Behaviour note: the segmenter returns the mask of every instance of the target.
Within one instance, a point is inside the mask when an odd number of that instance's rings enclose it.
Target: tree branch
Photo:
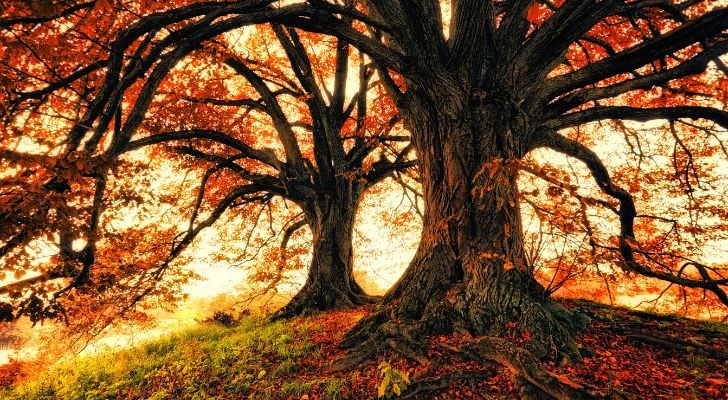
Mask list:
[[[591,101],[613,97],[635,90],[649,89],[655,86],[664,86],[670,81],[705,71],[710,61],[721,55],[728,53],[728,41],[723,41],[704,50],[695,56],[683,62],[677,66],[654,73],[602,87],[597,87],[581,89],[564,96],[551,104],[547,109],[548,115],[555,115],[560,114],[580,105]]]
[[[251,69],[242,61],[232,58],[228,58],[225,63],[246,78],[256,90],[265,102],[267,112],[271,117],[286,155],[287,160],[297,171],[304,171],[303,159],[299,145],[291,125],[272,91],[255,72]]]
[[[191,130],[174,131],[155,134],[144,138],[135,140],[127,144],[123,152],[133,151],[146,146],[172,141],[195,139],[200,139],[209,140],[223,144],[237,150],[247,158],[254,159],[274,168],[278,169],[283,162],[274,156],[274,152],[269,152],[257,150],[238,140],[228,135],[218,131],[206,129],[189,129]]]
[[[642,122],[660,119],[671,120],[675,120],[683,118],[692,119],[703,119],[713,121],[728,130],[728,112],[714,108],[699,106],[683,106],[652,108],[646,108],[623,106],[596,106],[582,111],[572,112],[546,122],[545,126],[553,129],[558,130],[606,119],[625,120],[630,120]]]
[[[704,289],[713,292],[722,303],[728,306],[728,296],[725,291],[726,282],[714,279],[709,275],[707,266],[697,263],[689,263],[700,273],[700,279],[692,279],[684,277],[679,273],[657,271],[642,264],[636,260],[635,253],[640,251],[633,248],[637,243],[634,230],[634,221],[637,215],[635,203],[630,193],[614,184],[604,164],[595,152],[578,142],[567,138],[553,131],[542,131],[539,137],[539,144],[550,148],[558,152],[577,159],[585,164],[601,190],[606,194],[618,200],[620,204],[619,212],[620,228],[619,246],[618,250],[623,260],[623,267],[627,270],[687,287]]]
[[[728,28],[728,7],[722,7],[706,13],[699,17],[663,35],[644,42],[568,74],[558,76],[547,80],[542,93],[543,98],[552,98],[570,91],[596,83],[609,77],[629,72],[662,57],[719,34]]]
[[[31,16],[25,17],[2,19],[0,21],[0,30],[7,30],[11,28],[15,25],[34,25],[52,21],[72,15],[81,10],[93,8],[96,2],[96,0],[84,3],[80,3],[69,7],[51,16],[35,17]]]

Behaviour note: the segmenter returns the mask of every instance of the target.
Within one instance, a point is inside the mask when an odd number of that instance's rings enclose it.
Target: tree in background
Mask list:
[[[223,29],[216,28],[204,35],[210,41],[190,43],[173,55],[167,52],[170,38],[156,38],[158,29],[151,29],[135,50],[136,57],[120,57],[122,78],[98,75],[101,65],[87,46],[105,48],[112,45],[88,34],[107,24],[110,32],[129,24],[130,10],[121,10],[111,19],[106,4],[81,4],[52,17],[6,20],[6,31],[21,30],[27,34],[6,47],[5,60],[23,60],[23,64],[5,64],[8,79],[16,79],[6,94],[6,161],[13,174],[4,181],[5,211],[2,255],[19,276],[29,271],[33,277],[12,281],[0,290],[13,298],[14,318],[26,314],[39,319],[67,313],[60,300],[73,298],[73,292],[96,287],[128,296],[111,302],[124,305],[125,312],[137,301],[160,290],[159,283],[167,268],[201,231],[215,223],[228,209],[255,204],[266,208],[275,197],[291,201],[303,210],[297,219],[287,224],[282,235],[283,252],[292,233],[308,224],[313,235],[313,257],[305,286],[280,315],[293,315],[305,309],[345,308],[372,302],[353,279],[351,243],[355,212],[363,192],[378,182],[412,166],[406,136],[396,135],[398,119],[394,108],[371,79],[374,68],[361,56],[353,58],[349,46],[342,40],[325,41],[321,35],[300,36],[295,30],[278,25],[259,27],[252,36],[257,50],[241,56]],[[187,229],[182,233],[147,231],[150,243],[171,242],[171,251],[156,244],[153,259],[115,271],[131,283],[121,285],[119,276],[99,282],[100,271],[109,269],[99,263],[99,239],[105,251],[127,250],[144,254],[142,248],[121,245],[122,235],[101,222],[110,202],[130,200],[141,206],[149,201],[130,184],[119,193],[106,190],[111,170],[116,181],[130,181],[144,172],[144,157],[180,158],[181,164],[203,170]],[[39,237],[62,249],[45,270],[39,271],[24,247]],[[165,147],[145,153],[133,166],[121,155],[161,143]],[[283,256],[269,286],[276,286],[286,269]],[[43,79],[29,72],[39,68],[49,76]],[[119,43],[116,33],[108,33],[108,42]],[[167,63],[155,65],[154,57],[167,57]],[[18,142],[32,150],[17,151]],[[185,37],[193,27],[186,27],[179,37]],[[85,242],[79,251],[72,242]],[[86,115],[76,124],[81,109]],[[154,22],[141,21],[142,28]]]
[[[211,164],[200,186],[197,208],[202,203],[210,175],[225,170],[238,174],[253,191],[266,194],[265,202],[277,197],[294,202],[300,209],[303,217],[291,220],[281,235],[281,258],[269,288],[280,282],[285,264],[286,244],[296,230],[308,225],[312,235],[312,258],[306,283],[301,290],[278,315],[283,316],[296,315],[305,309],[324,310],[335,308],[348,308],[373,302],[374,298],[365,294],[353,278],[353,259],[352,238],[355,214],[364,192],[377,183],[413,166],[409,156],[408,136],[397,133],[399,120],[392,104],[388,101],[380,85],[370,82],[375,67],[365,62],[363,55],[353,62],[348,44],[340,40],[328,42],[320,35],[307,35],[304,39],[293,29],[274,24],[270,29],[259,27],[253,35],[245,59],[229,53],[225,47],[214,45],[203,61],[206,68],[219,62],[228,68],[217,69],[224,74],[233,71],[240,78],[231,85],[237,93],[257,93],[255,98],[236,99],[208,97],[211,93],[217,96],[229,90],[215,85],[216,77],[201,81],[193,68],[180,77],[173,72],[162,90],[168,97],[148,111],[153,117],[144,123],[146,130],[157,133],[130,143],[131,149],[153,143],[195,139],[194,145],[174,146],[173,150]],[[229,151],[207,150],[199,139],[223,142]],[[176,118],[176,114],[195,116],[194,121]],[[347,87],[352,81],[359,86],[347,93]],[[245,118],[266,123],[243,124]],[[200,94],[195,96],[180,94],[191,90]],[[255,149],[235,138],[258,145]],[[352,73],[349,69],[352,62],[359,67]],[[277,170],[277,176],[269,176],[271,169]],[[197,129],[183,129],[193,123]],[[287,115],[299,118],[293,122]],[[209,114],[212,119],[199,118]],[[284,150],[276,155],[275,148]]]

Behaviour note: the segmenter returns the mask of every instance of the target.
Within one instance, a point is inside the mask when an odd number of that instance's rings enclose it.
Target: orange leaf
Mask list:
[[[113,0],[98,0],[95,5],[95,8],[100,9],[107,9],[112,7],[113,5]]]
[[[539,15],[539,7],[538,2],[534,1],[527,11],[527,17],[526,15],[527,20],[531,22],[535,22]]]

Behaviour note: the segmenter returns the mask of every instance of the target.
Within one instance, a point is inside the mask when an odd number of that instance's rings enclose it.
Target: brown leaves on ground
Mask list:
[[[569,307],[577,307],[593,318],[588,328],[580,334],[579,341],[584,347],[586,356],[581,363],[568,366],[546,365],[547,368],[566,381],[591,385],[605,392],[610,392],[636,399],[728,399],[728,362],[704,356],[695,351],[681,351],[639,341],[625,335],[625,329],[639,330],[663,337],[670,337],[693,341],[715,349],[728,349],[728,328],[724,325],[707,323],[676,317],[637,313],[623,309],[602,306],[586,302],[569,302]],[[518,399],[518,393],[506,371],[498,365],[472,361],[464,354],[456,356],[446,348],[454,348],[470,338],[461,335],[432,338],[429,343],[431,365],[421,365],[391,354],[382,355],[393,367],[408,373],[414,387],[421,380],[455,373],[478,372],[475,378],[457,381],[445,389],[420,394],[412,398],[421,399],[482,399],[497,398]],[[363,313],[359,311],[329,313],[311,317],[325,328],[311,337],[332,360],[344,353],[336,346],[342,336]],[[376,361],[352,371],[330,374],[331,378],[353,376],[358,377],[342,396],[355,399],[375,397],[379,377]],[[325,373],[326,365],[312,364],[300,372],[320,379]],[[310,399],[326,398],[314,388],[308,395]]]

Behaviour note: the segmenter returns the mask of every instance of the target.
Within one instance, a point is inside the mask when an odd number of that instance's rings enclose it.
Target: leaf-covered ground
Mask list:
[[[468,338],[460,336],[433,338],[429,343],[432,363],[428,366],[418,365],[390,354],[382,355],[381,359],[353,371],[330,373],[325,369],[329,362],[342,353],[336,346],[341,337],[367,310],[333,312],[272,323],[261,317],[245,317],[232,327],[207,324],[162,338],[133,349],[81,358],[55,367],[40,375],[25,378],[0,392],[0,398],[18,399],[364,399],[384,396],[427,399],[518,399],[506,371],[496,365],[472,361],[464,354],[454,356],[452,350]],[[728,399],[728,366],[725,353],[728,349],[728,326],[673,317],[632,312],[585,302],[572,302],[569,306],[580,308],[592,317],[591,326],[579,336],[588,356],[582,363],[572,366],[548,365],[549,369],[564,380],[575,384],[584,383],[634,399]],[[0,375],[22,376],[15,365],[0,370]]]

